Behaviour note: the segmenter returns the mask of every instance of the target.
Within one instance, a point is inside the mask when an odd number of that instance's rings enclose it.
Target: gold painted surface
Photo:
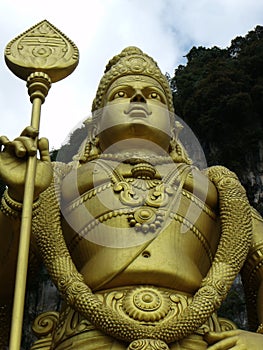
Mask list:
[[[77,66],[79,57],[76,45],[59,30],[46,20],[44,20],[34,26],[14,39],[6,46],[5,53],[5,59],[7,65],[13,73],[22,79],[26,80],[31,73],[38,71],[48,74],[53,82],[59,81],[69,75]]]
[[[245,339],[257,349],[262,342],[262,335],[251,332],[241,333],[231,321],[219,319],[216,313],[226,296],[235,278],[242,268],[245,276],[251,275],[250,294],[254,293],[258,296],[257,323],[263,323],[262,302],[262,219],[252,213],[244,190],[235,174],[223,167],[217,166],[201,171],[193,165],[178,136],[182,126],[174,121],[172,98],[168,83],[151,57],[134,47],[128,47],[109,62],[99,85],[93,105],[93,118],[85,122],[89,128],[87,138],[73,162],[68,164],[58,163],[53,164],[53,179],[51,184],[36,181],[38,193],[33,207],[32,227],[33,237],[49,272],[65,302],[60,314],[47,313],[39,316],[33,328],[39,339],[31,349],[111,349],[118,350],[163,349],[180,350],[207,349],[208,344],[233,337],[241,341]],[[0,174],[9,186],[1,205],[0,225],[6,233],[17,230],[21,210],[18,181],[10,176],[4,177],[5,171],[17,169],[22,157],[16,154],[8,146],[6,139],[0,138],[6,150],[0,153],[3,169]],[[40,164],[46,163],[38,172],[44,178],[50,174],[50,162],[45,156]],[[11,270],[16,249],[7,254]],[[39,147],[42,157],[47,151],[47,144],[41,143]],[[7,240],[0,236],[2,247]],[[15,248],[16,238],[12,239]]]

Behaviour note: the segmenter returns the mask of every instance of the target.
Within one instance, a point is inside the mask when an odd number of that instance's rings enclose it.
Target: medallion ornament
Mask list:
[[[161,292],[157,289],[153,287],[139,287],[128,292],[123,301],[123,308],[126,313],[132,318],[139,321],[152,322],[157,321],[163,318],[168,313],[170,305],[169,296],[165,292]]]

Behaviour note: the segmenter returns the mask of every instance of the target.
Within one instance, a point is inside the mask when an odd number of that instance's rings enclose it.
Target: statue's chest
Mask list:
[[[217,199],[216,192],[208,180],[200,172],[194,173],[190,167],[161,169],[156,176],[143,176],[152,170],[137,168],[137,172],[125,167],[122,172],[116,171],[110,167],[94,167],[70,174],[65,178],[62,187],[63,198],[62,209],[63,218],[62,223],[64,235],[70,252],[78,268],[84,275],[88,284],[94,288],[107,279],[105,269],[110,271],[118,271],[129,262],[129,268],[116,283],[118,285],[131,284],[143,278],[145,283],[156,284],[160,283],[172,287],[179,288],[170,282],[180,280],[181,287],[184,280],[191,281],[191,287],[196,287],[212,262],[219,236],[215,206]],[[152,271],[154,267],[155,273],[146,274],[150,280],[145,280],[145,271]],[[90,271],[103,271],[100,278],[98,272],[92,275]],[[186,280],[181,274],[188,270]]]
[[[138,164],[134,166],[123,165],[119,168],[104,162],[100,164],[95,163],[90,166],[71,173],[65,178],[62,187],[63,200],[62,209],[63,215],[74,231],[83,236],[101,224],[100,231],[118,229],[131,229],[136,232],[147,233],[154,233],[166,226],[168,221],[175,215],[187,222],[193,222],[204,210],[212,212],[207,202],[209,201],[208,193],[209,183],[202,177],[192,174],[192,169],[188,166],[183,166],[164,167],[157,169],[147,164]]]

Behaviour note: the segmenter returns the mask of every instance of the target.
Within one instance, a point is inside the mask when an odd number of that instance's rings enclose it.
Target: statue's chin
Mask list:
[[[99,138],[100,147],[103,152],[110,149],[112,154],[115,150],[119,152],[134,149],[139,150],[146,149],[155,153],[163,154],[167,152],[169,145],[171,137],[165,132],[155,127],[148,125],[143,124],[143,123],[139,121],[135,123],[122,124],[107,128],[98,134]]]

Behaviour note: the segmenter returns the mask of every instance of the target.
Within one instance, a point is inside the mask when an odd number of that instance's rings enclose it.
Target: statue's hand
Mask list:
[[[234,330],[217,333],[215,332],[210,332],[204,337],[209,344],[214,344],[206,349],[208,350],[225,350],[229,349],[242,350],[258,350],[262,348],[263,340],[263,335],[258,333],[251,332],[238,329],[239,330]]]
[[[28,156],[34,156],[37,152],[38,147],[40,157],[37,161],[37,166],[36,170],[34,194],[34,199],[37,199],[40,193],[44,191],[49,185],[52,179],[52,168],[49,153],[48,139],[44,138],[39,139],[36,148],[34,140],[38,134],[37,130],[29,126],[30,127],[25,128],[19,137],[11,141],[5,136],[0,136],[0,177],[8,187],[9,195],[14,199],[21,202],[23,198],[25,177]],[[2,146],[4,147],[2,151]]]

